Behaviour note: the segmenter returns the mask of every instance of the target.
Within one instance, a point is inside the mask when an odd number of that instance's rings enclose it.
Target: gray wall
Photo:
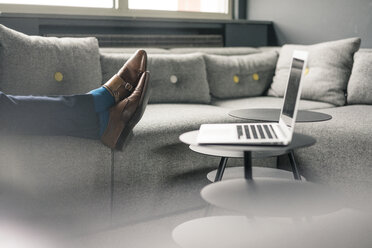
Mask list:
[[[279,45],[286,43],[307,44],[311,44],[319,42],[345,38],[350,37],[362,37],[362,43],[361,47],[372,48],[372,0],[248,0],[247,11],[249,20],[260,20],[273,21],[276,34]]]

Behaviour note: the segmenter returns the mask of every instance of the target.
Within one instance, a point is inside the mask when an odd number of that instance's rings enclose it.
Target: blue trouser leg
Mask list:
[[[95,139],[99,139],[99,129],[100,129],[98,117],[94,107],[93,95],[88,94],[65,96],[11,96],[0,92],[0,131],[7,133],[14,134],[43,135],[62,135],[79,137]]]

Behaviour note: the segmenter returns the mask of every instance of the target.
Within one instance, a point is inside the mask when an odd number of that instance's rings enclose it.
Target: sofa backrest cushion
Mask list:
[[[147,68],[150,72],[150,79],[151,91],[149,103],[209,103],[211,99],[210,98],[209,88],[207,80],[205,64],[202,54],[198,53],[193,54],[148,54],[148,66]],[[129,58],[132,54],[109,54],[101,53],[101,62],[103,78],[104,82],[111,78],[123,65]]]
[[[355,53],[354,58],[354,63],[347,89],[348,94],[347,95],[347,100],[348,104],[372,104],[372,49],[368,50],[365,50]]]
[[[135,53],[138,49],[144,49],[143,47],[137,47],[139,48],[133,47],[99,47],[100,53],[109,53],[116,54],[120,53],[125,54],[131,54]],[[161,48],[147,48],[145,49],[147,53],[148,54],[168,54],[171,52],[167,49]]]
[[[273,77],[278,56],[277,52],[273,51],[269,52],[266,52],[240,56],[232,56],[204,55],[207,68],[207,74],[211,95],[216,98],[221,99],[244,97],[259,96],[263,94],[268,88],[272,82]]]
[[[79,94],[87,92],[101,84],[102,78],[99,55],[98,44],[96,38],[61,38],[33,36],[28,36],[0,25],[0,90],[8,94],[27,95],[58,95]]]
[[[301,98],[326,102],[339,106],[344,105],[346,101],[345,92],[353,64],[353,54],[359,49],[360,43],[360,38],[351,38],[347,39],[322,43],[308,46],[298,45],[284,45],[281,50],[279,57],[273,82],[268,92],[268,95],[275,96],[283,96],[284,94],[288,78],[291,59],[294,50],[304,50],[309,51],[308,63],[303,80]]]
[[[207,54],[222,55],[230,56],[241,55],[245,55],[262,52],[261,50],[256,48],[250,47],[191,47],[187,48],[173,48],[169,50],[171,53],[178,54],[194,53],[199,52]]]

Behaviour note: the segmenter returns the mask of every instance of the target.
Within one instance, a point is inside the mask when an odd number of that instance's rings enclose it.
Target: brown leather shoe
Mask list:
[[[140,120],[144,112],[148,102],[149,96],[149,72],[144,72],[140,78],[137,86],[133,93],[129,97],[124,99],[117,104],[110,108],[110,113],[108,125],[104,133],[101,138],[101,140],[104,144],[113,149],[122,149],[124,142],[134,127]]]
[[[146,71],[147,63],[147,53],[143,50],[137,50],[132,56],[124,65],[119,71],[118,73],[113,76],[110,80],[103,85],[111,94],[115,99],[116,103],[122,100],[127,97],[133,92],[137,85],[139,80],[142,73]]]

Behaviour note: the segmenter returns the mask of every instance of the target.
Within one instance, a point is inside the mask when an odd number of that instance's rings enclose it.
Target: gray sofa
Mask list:
[[[230,117],[228,113],[231,109],[252,108],[281,108],[282,98],[275,91],[280,68],[276,67],[285,61],[280,47],[243,48],[222,48],[148,49],[152,88],[150,102],[142,119],[134,129],[133,135],[122,151],[110,150],[98,141],[74,137],[9,136],[2,131],[0,150],[0,184],[4,193],[1,207],[12,214],[22,214],[31,218],[58,220],[87,227],[86,223],[92,221],[89,226],[102,228],[114,225],[126,225],[202,208],[206,204],[199,196],[200,189],[207,184],[206,174],[217,167],[219,158],[194,153],[177,139],[181,133],[197,129],[202,123],[225,122],[241,122],[242,120]],[[368,192],[372,182],[372,97],[371,48],[354,53],[359,47],[357,40],[348,40],[341,44],[333,43],[307,48],[313,51],[337,48],[348,52],[342,53],[336,49],[342,68],[337,68],[345,81],[336,98],[331,77],[330,96],[322,86],[320,90],[327,93],[316,93],[300,101],[300,109],[311,109],[332,115],[332,119],[325,122],[301,123],[296,126],[296,131],[316,137],[317,142],[314,146],[296,151],[295,155],[302,173],[308,180],[332,185],[347,192]],[[72,94],[86,92],[98,86],[115,73],[135,49],[129,48],[99,48],[95,39],[81,39],[77,45],[70,45],[77,40],[64,40],[36,37],[31,38],[2,26],[0,42],[1,75],[0,90],[10,94]],[[31,64],[44,59],[48,61],[41,69],[47,75],[62,69],[65,81],[60,82],[54,77],[45,77]],[[254,166],[277,167],[276,158],[254,159]],[[309,77],[329,72],[319,72],[319,66],[328,67],[324,61],[313,61],[315,73],[310,72]],[[28,66],[27,77],[20,77],[13,69]],[[241,159],[231,159],[227,166],[242,166]],[[28,52],[29,57],[21,61],[14,55],[20,51],[24,54]],[[289,161],[282,157],[279,166],[285,169]],[[75,81],[74,74],[91,73],[88,81],[79,74]],[[334,62],[335,56],[322,54]],[[353,64],[353,58],[359,63],[357,69]],[[31,54],[27,49],[42,52]],[[231,89],[235,85],[241,85],[236,89]],[[212,83],[210,77],[217,77]],[[354,92],[348,95],[343,92]],[[81,58],[89,55],[89,59]],[[331,71],[333,64],[329,62]]]

